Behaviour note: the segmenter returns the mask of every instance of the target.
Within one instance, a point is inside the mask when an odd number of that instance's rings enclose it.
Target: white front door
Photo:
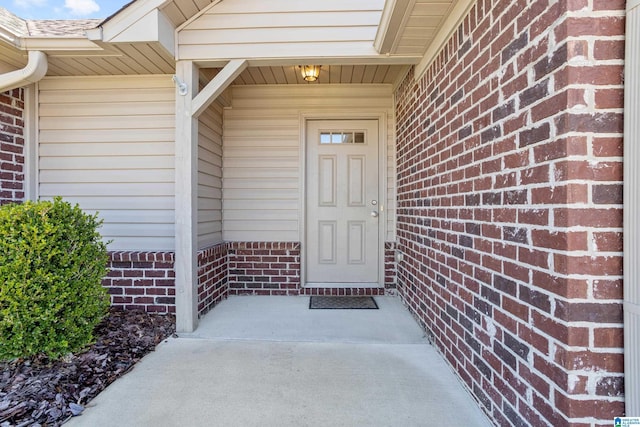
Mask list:
[[[377,286],[379,282],[379,246],[380,208],[378,142],[378,120],[311,120],[307,122],[306,199],[306,285],[311,286]]]

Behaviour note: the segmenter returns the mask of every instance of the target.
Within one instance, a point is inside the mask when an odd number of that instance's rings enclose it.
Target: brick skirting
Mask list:
[[[214,306],[228,295],[228,252],[226,243],[222,243],[198,252],[198,287],[197,291],[198,297],[198,311],[199,315],[204,315]]]
[[[234,295],[300,295],[300,243],[296,242],[228,242],[229,264],[229,294]]]
[[[300,242],[226,242],[198,251],[198,315],[203,315],[229,295],[382,295],[393,292],[395,287],[395,245],[389,242],[385,244],[385,288],[301,288]],[[110,253],[109,272],[102,284],[109,289],[112,305],[126,309],[142,309],[153,312],[175,312],[175,276],[173,252],[135,252],[122,251]]]
[[[112,306],[128,309],[142,309],[148,312],[175,313],[175,285],[174,252],[137,252],[119,251],[110,253],[109,267],[110,271],[102,284],[107,288],[111,297]]]
[[[385,268],[385,289],[390,290],[396,288],[396,266],[395,251],[396,245],[392,242],[385,242],[385,253],[384,258]]]

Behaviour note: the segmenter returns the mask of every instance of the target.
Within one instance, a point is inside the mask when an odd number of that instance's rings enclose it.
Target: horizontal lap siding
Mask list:
[[[173,250],[174,246],[174,87],[169,76],[138,76],[132,77],[46,78],[39,83],[39,184],[38,188],[39,196],[45,199],[60,196],[90,212],[98,212],[104,223],[101,232],[105,238],[114,241],[108,246],[112,250]]]
[[[364,113],[374,115],[384,112],[391,114],[392,99],[390,86],[377,85],[367,86],[346,85],[334,86],[303,85],[299,86],[257,86],[233,88],[233,108],[225,110],[224,129],[224,239],[230,241],[301,241],[300,228],[303,219],[301,215],[301,150],[302,144],[301,115],[307,113],[336,114],[335,118]],[[387,190],[387,240],[394,240],[394,182],[390,179]],[[387,163],[389,178],[393,177],[394,148],[392,118],[390,117],[387,131],[388,153]]]
[[[315,3],[303,2],[249,0],[251,1],[227,1],[219,3],[181,30],[178,35],[179,59],[232,58],[247,58],[263,56],[266,51],[274,53],[278,56],[291,57],[308,56],[309,52],[314,52],[315,56],[332,55],[338,49],[344,56],[365,54],[376,55],[373,45],[384,2],[380,0],[327,0]]]
[[[222,108],[219,103],[215,103],[199,117],[198,179],[198,248],[203,249],[222,242]]]

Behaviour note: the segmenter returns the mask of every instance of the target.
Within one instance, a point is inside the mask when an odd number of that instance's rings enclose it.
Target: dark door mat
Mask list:
[[[369,296],[311,296],[310,298],[309,309],[378,309],[377,303],[376,303],[374,298]]]

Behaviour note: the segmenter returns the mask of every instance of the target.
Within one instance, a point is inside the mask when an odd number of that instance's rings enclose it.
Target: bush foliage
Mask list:
[[[52,201],[28,202],[21,204],[4,205],[0,209],[0,361],[43,353],[53,358],[76,351],[91,343],[94,328],[107,312],[109,301],[106,290],[101,286],[101,279],[106,275],[108,256],[106,246],[97,230],[103,223],[94,215],[88,215],[79,208],[57,198]]]

